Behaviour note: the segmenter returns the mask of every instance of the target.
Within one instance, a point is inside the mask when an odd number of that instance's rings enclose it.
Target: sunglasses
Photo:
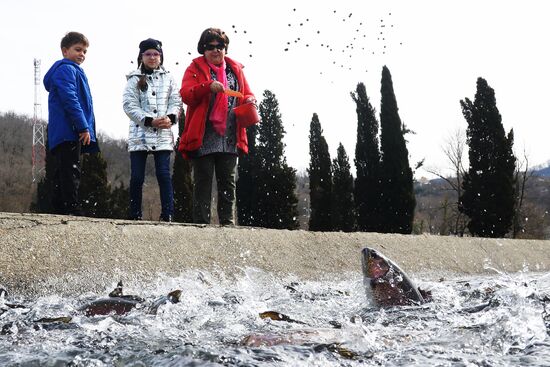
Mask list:
[[[142,54],[143,56],[151,58],[156,58],[161,56],[161,53],[155,52],[146,52]]]
[[[219,44],[206,44],[205,47],[206,50],[211,51],[215,49],[217,49],[221,51],[225,49],[225,44],[221,43],[217,43]]]

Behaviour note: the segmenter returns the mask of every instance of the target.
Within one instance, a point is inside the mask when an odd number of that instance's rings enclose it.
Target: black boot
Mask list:
[[[159,221],[166,222],[172,222],[173,220],[172,215],[161,215],[159,219]]]

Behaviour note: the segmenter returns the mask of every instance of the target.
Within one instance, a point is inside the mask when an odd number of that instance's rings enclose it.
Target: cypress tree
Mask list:
[[[332,211],[332,223],[333,230],[338,231],[351,232],[355,230],[355,215],[353,193],[353,178],[350,172],[350,165],[348,157],[342,144],[340,142],[337,152],[337,156],[333,161],[332,165],[333,169],[333,188]]]
[[[309,145],[310,149],[310,164],[308,169],[310,189],[310,208],[309,231],[332,231],[331,212],[332,178],[331,163],[327,142],[322,134],[322,128],[317,114],[314,112],[310,125]]]
[[[192,191],[193,193],[192,169],[190,161],[186,159],[176,150],[173,166],[173,172],[172,179],[174,194],[174,221],[182,223],[192,223]],[[185,111],[182,109],[181,113],[178,120],[178,138],[176,142],[176,148],[179,144],[179,140],[184,129],[185,119]]]
[[[356,177],[354,191],[354,196],[357,219],[357,226],[358,230],[371,232],[382,231],[380,212],[381,208],[381,181],[380,156],[378,135],[379,131],[379,124],[375,115],[375,111],[371,104],[367,95],[365,85],[359,82],[355,92],[351,92],[351,96],[356,104],[356,109],[358,121],[357,128],[357,136],[355,154]]]
[[[483,78],[478,78],[475,99],[473,103],[467,98],[460,102],[463,114],[468,124],[467,133],[467,143],[469,147],[469,169],[463,180],[463,193],[460,199],[459,209],[469,217],[468,229],[472,235],[484,237],[503,237],[511,228],[514,211],[514,199],[515,178],[514,174],[516,161],[512,151],[513,143],[513,129],[506,137],[501,116],[496,105],[496,100],[494,91]]]
[[[257,225],[268,228],[289,229],[297,229],[299,225],[297,205],[298,200],[295,192],[296,184],[296,170],[288,166],[284,154],[284,147],[283,138],[285,133],[281,119],[278,102],[275,95],[267,89],[263,94],[263,99],[259,107],[261,122],[258,127],[258,161],[259,167],[257,185]]]
[[[82,173],[79,191],[79,199],[82,207],[82,211],[85,216],[107,218],[110,214],[110,203],[111,191],[107,176],[107,164],[100,152],[95,154],[83,154],[81,162],[81,169]]]
[[[259,225],[258,221],[257,189],[258,174],[259,170],[256,143],[258,128],[256,124],[247,128],[248,154],[239,157],[238,172],[238,177],[236,185],[236,194],[237,208],[238,224],[245,226],[255,226]]]
[[[382,201],[381,210],[383,222],[382,232],[393,233],[411,233],[414,216],[414,210],[416,204],[413,187],[413,177],[412,170],[409,165],[408,152],[404,136],[404,127],[399,116],[390,70],[384,65],[382,72],[381,91],[381,102],[380,123],[381,127],[382,179]]]
[[[127,218],[129,210],[129,204],[130,200],[129,187],[125,186],[123,181],[119,181],[119,183],[112,191],[110,195],[109,212],[108,218],[123,219]]]
[[[45,175],[37,184],[36,202],[31,203],[31,212],[42,213],[59,214],[63,212],[61,207],[62,205],[60,198],[55,196],[54,191],[55,179],[54,179],[56,167],[55,166],[55,160],[50,150],[46,148],[45,165]],[[47,130],[46,135],[47,137]]]

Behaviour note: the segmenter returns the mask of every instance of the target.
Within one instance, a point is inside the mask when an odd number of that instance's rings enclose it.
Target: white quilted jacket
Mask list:
[[[174,150],[174,141],[173,134],[171,129],[158,129],[150,126],[146,127],[144,124],[146,117],[150,117],[155,118],[172,114],[178,117],[182,106],[182,103],[178,88],[170,74],[162,66],[146,77],[148,88],[143,92],[137,88],[137,84],[143,73],[138,69],[127,75],[127,83],[123,95],[123,108],[125,112],[130,119],[129,128],[128,151],[143,151]]]

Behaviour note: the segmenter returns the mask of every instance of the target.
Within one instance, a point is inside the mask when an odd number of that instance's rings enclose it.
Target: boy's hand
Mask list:
[[[80,141],[82,145],[89,145],[91,141],[91,139],[89,131],[85,131],[80,133],[79,134],[79,141]]]

